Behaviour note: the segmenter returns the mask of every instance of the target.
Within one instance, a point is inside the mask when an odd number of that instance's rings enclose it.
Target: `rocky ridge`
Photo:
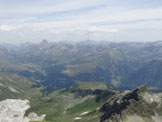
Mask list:
[[[160,118],[162,119],[161,115],[162,107],[161,100],[162,102],[162,94],[160,93],[154,93],[148,92],[146,87],[142,86],[142,87],[136,89],[132,91],[127,91],[118,93],[114,95],[110,98],[108,100],[101,108],[100,111],[103,113],[101,117],[100,118],[100,122],[133,122],[139,121],[137,122],[161,122]]]

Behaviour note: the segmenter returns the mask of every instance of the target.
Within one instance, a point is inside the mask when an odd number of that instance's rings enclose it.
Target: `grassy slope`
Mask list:
[[[97,108],[101,106],[103,103],[103,101],[97,103],[94,98],[89,97],[84,101],[80,100],[83,98],[76,98],[76,96],[69,94],[71,93],[66,94],[62,93],[60,96],[60,93],[55,93],[51,96],[45,97],[40,100],[40,99],[36,101],[32,101],[31,104],[32,108],[27,112],[33,111],[41,115],[41,114],[45,114],[47,115],[46,120],[52,122],[73,122],[75,117],[77,117],[82,113],[86,111],[93,111]],[[76,101],[72,104],[76,104],[77,105],[68,108],[68,106],[70,106],[72,101]],[[52,101],[51,99],[52,97]],[[79,102],[80,101],[82,102]]]
[[[36,97],[41,96],[41,93],[39,88],[32,88],[32,87],[34,84],[34,82],[24,77],[16,75],[17,74],[5,73],[0,73],[0,100],[3,100],[8,98],[17,99],[32,99]]]
[[[56,91],[52,93],[45,97],[41,97],[37,99],[36,98],[34,102],[32,99],[31,104],[32,108],[27,112],[27,114],[32,111],[33,111],[39,114],[39,115],[44,114],[46,114],[47,115],[46,120],[50,122],[71,122],[76,121],[75,118],[76,117],[81,117],[83,118],[82,121],[89,122],[94,122],[94,119],[98,120],[99,118],[99,114],[95,112],[94,115],[97,115],[97,118],[88,117],[84,116],[81,116],[81,113],[88,111],[93,113],[96,109],[101,107],[105,102],[104,100],[100,100],[99,102],[96,102],[95,96],[88,96],[82,97],[75,93],[71,93],[70,91],[64,90],[59,90],[61,91]],[[107,88],[103,83],[93,83],[95,84],[89,83],[80,83],[75,85],[74,86],[74,87],[78,88],[90,88],[92,89],[101,88],[96,86],[103,86],[104,89]],[[87,87],[84,87],[85,86]]]
[[[88,96],[82,97],[77,94],[71,92],[66,90],[62,90],[53,92],[47,96],[42,96],[41,91],[40,93],[41,88],[33,88],[34,82],[24,77],[16,75],[17,74],[7,73],[0,73],[0,100],[9,99],[7,98],[16,99],[26,99],[30,100],[30,103],[31,107],[26,113],[27,116],[29,112],[34,112],[38,114],[39,115],[45,114],[47,115],[46,119],[50,122],[73,122],[75,117],[81,116],[80,115],[80,114],[86,111],[90,111],[91,112],[95,110],[97,109],[95,108],[101,107],[104,102],[105,101],[96,102],[95,96]],[[90,83],[79,83],[75,86],[76,88],[85,89],[106,89],[107,87],[102,83],[94,83],[94,85],[91,81]]]

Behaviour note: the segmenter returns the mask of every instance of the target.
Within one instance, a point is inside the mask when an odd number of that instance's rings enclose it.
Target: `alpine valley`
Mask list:
[[[97,41],[92,41],[90,40],[78,42],[70,42],[66,41],[56,42],[50,42],[44,40],[40,43],[23,43],[19,45],[5,44],[0,44],[0,121],[5,122],[138,122],[162,122],[162,92],[161,94],[162,86],[162,41],[148,42],[119,42]]]

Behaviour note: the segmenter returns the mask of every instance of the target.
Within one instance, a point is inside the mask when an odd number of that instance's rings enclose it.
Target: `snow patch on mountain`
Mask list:
[[[11,86],[9,86],[9,90],[12,92],[19,93],[19,91],[18,91],[14,88]]]

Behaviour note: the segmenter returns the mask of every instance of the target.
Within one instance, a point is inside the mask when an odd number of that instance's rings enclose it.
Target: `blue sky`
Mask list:
[[[0,42],[11,42],[11,43],[31,41],[32,42],[38,42],[44,39],[51,41],[59,41],[63,40],[74,41],[80,41],[89,39],[93,40],[122,41],[147,41],[162,40],[162,0],[0,0]]]

